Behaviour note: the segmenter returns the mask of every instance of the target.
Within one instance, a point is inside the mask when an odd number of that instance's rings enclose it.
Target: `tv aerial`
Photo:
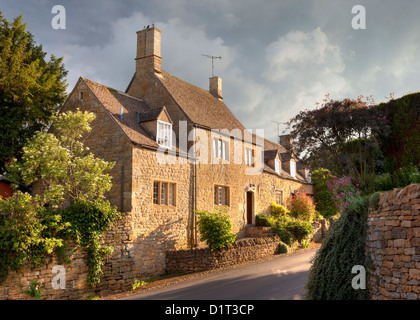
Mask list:
[[[212,77],[214,77],[214,60],[216,59],[220,59],[223,57],[219,56],[215,56],[203,54],[201,55],[212,59]]]

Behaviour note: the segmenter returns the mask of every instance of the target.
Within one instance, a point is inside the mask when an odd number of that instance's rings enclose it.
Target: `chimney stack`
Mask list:
[[[292,146],[292,142],[293,140],[291,135],[287,134],[285,135],[281,135],[279,136],[280,142],[279,144],[285,148],[287,149],[285,150],[291,150]]]
[[[223,100],[222,95],[222,80],[220,77],[214,76],[216,77],[211,77],[209,83],[210,81],[210,90],[209,90],[211,94],[220,100]]]
[[[137,46],[136,67],[136,74],[143,75],[150,72],[161,73],[161,30],[153,26],[154,27],[148,27],[140,31],[137,31]]]

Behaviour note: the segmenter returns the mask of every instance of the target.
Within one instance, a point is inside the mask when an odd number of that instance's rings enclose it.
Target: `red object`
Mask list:
[[[0,181],[0,197],[7,198],[12,196],[13,194],[13,190],[10,186],[9,183],[2,181]]]

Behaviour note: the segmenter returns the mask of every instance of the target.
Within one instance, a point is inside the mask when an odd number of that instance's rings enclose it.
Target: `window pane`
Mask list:
[[[227,187],[223,187],[223,205],[228,205],[228,189]]]
[[[294,177],[296,176],[296,165],[294,161],[290,161],[290,172],[293,178]]]
[[[223,205],[223,188],[221,187],[219,187],[219,205]]]
[[[277,191],[276,194],[276,203],[280,205],[282,205],[282,191]]]
[[[168,187],[169,187],[168,192],[168,204],[171,205],[175,205],[175,184],[169,184]]]
[[[159,182],[154,182],[153,187],[153,203],[155,204],[159,204]]]
[[[167,204],[167,183],[161,183],[161,204]]]
[[[217,154],[216,143],[216,139],[213,139],[212,142],[213,158],[217,158]]]
[[[248,156],[247,149],[245,149],[244,156],[245,165],[248,165]]]
[[[171,147],[172,133],[172,124],[160,122],[158,122],[157,139],[157,143],[162,146]]]
[[[279,175],[280,171],[280,161],[276,159],[275,160],[275,170]]]
[[[229,142],[225,142],[225,154],[226,156],[225,160],[229,161]]]
[[[220,158],[222,157],[222,141],[220,140],[218,140],[218,152],[217,157]]]

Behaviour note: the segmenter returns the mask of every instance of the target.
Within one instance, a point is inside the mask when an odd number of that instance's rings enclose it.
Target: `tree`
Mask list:
[[[384,156],[385,167],[385,171],[391,173],[397,172],[401,167],[415,166],[420,167],[420,105],[420,93],[412,93],[404,96],[398,99],[393,99],[386,103],[379,104],[378,108],[386,112],[390,127],[388,134],[380,136],[380,147]]]
[[[370,176],[376,165],[372,160],[372,150],[377,149],[378,144],[377,136],[386,134],[388,124],[385,112],[374,105],[371,99],[364,101],[362,96],[356,99],[333,100],[327,96],[322,104],[311,110],[302,111],[288,122],[288,128],[294,140],[292,151],[304,161],[311,162],[312,167],[325,167],[338,176],[352,176],[354,183],[365,187]]]
[[[44,192],[37,197],[41,204],[57,207],[67,198],[72,202],[77,200],[87,203],[98,204],[105,201],[105,192],[110,190],[112,177],[105,172],[111,169],[115,165],[95,157],[83,144],[84,135],[91,131],[90,123],[95,119],[95,114],[86,111],[82,111],[61,113],[52,117],[53,126],[50,132],[39,131],[27,143],[23,148],[23,154],[20,160],[13,159],[7,167],[11,179],[26,185],[30,185],[34,183],[42,183]]]
[[[64,67],[62,58],[56,58],[53,54],[48,62],[45,58],[46,54],[43,50],[41,45],[36,45],[33,39],[33,35],[26,29],[22,16],[17,17],[12,23],[5,19],[0,11],[0,137],[0,173],[4,172],[6,163],[13,157],[19,157],[21,150],[27,139],[31,137],[38,131],[48,127],[51,115],[58,110],[66,98],[66,89],[67,85],[65,79],[67,72]]]
[[[105,197],[105,193],[110,190],[112,177],[106,172],[115,165],[95,157],[83,143],[83,139],[91,130],[90,123],[94,120],[95,114],[82,111],[62,113],[52,116],[50,132],[38,131],[23,148],[23,153],[20,160],[14,159],[6,167],[12,180],[25,185],[42,184],[42,192],[34,196],[17,192],[11,197],[4,200],[0,199],[0,213],[3,217],[0,222],[0,278],[7,274],[7,269],[17,265],[27,257],[36,260],[63,244],[61,238],[57,239],[58,230],[63,239],[71,238],[87,253],[88,275],[88,283],[93,286],[98,283],[102,274],[101,267],[104,263],[103,256],[112,252],[111,248],[101,246],[100,239],[119,215],[116,209]],[[9,256],[16,257],[10,260]],[[65,201],[70,201],[69,206]]]

